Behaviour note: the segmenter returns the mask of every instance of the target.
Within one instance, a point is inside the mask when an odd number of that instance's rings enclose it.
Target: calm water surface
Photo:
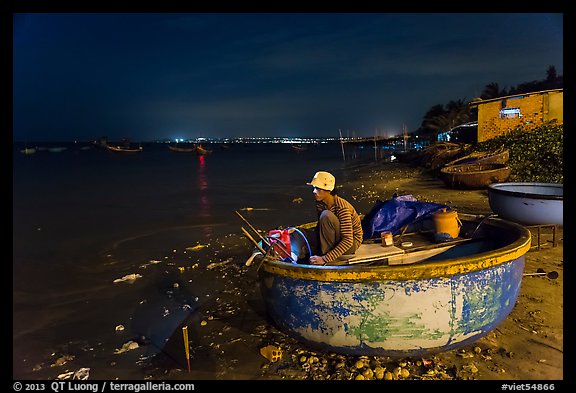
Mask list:
[[[310,186],[305,185],[318,169],[334,173],[339,184],[355,176],[357,164],[365,160],[373,160],[372,149],[359,150],[357,159],[344,161],[338,144],[311,145],[305,151],[296,152],[287,144],[261,145],[233,145],[225,149],[215,145],[209,156],[171,152],[164,144],[149,144],[139,153],[119,153],[93,148],[83,151],[79,145],[67,145],[68,149],[59,153],[40,151],[30,155],[21,154],[16,146],[13,157],[13,377],[19,379],[55,379],[62,369],[49,366],[61,354],[83,354],[85,366],[97,369],[118,359],[108,349],[120,347],[114,328],[128,319],[135,325],[148,323],[154,307],[165,307],[165,290],[172,282],[162,269],[150,269],[131,286],[113,284],[114,280],[133,273],[141,273],[145,267],[165,260],[171,254],[199,244],[203,245],[233,234],[241,235],[241,222],[233,211],[241,210],[255,227],[263,229],[290,225],[315,220],[314,205]],[[143,375],[128,364],[116,366],[114,375],[94,372],[91,377],[130,379],[141,379]],[[176,316],[172,323],[164,321],[166,335],[182,321]],[[144,296],[149,302],[149,311],[134,310]],[[188,299],[170,299],[184,304]],[[239,257],[246,258],[245,249]]]

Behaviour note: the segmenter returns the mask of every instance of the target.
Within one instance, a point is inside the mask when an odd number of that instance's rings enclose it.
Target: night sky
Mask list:
[[[146,141],[177,138],[282,136],[337,137],[339,128],[345,133],[367,136],[400,134],[404,123],[411,132],[419,127],[425,114],[432,106],[460,99],[467,101],[479,96],[487,84],[496,82],[502,89],[545,78],[548,66],[555,66],[558,75],[563,75],[563,15],[559,13],[471,13],[408,13],[261,14],[141,13],[14,13],[13,19],[13,141],[89,141],[105,135],[110,140]]]

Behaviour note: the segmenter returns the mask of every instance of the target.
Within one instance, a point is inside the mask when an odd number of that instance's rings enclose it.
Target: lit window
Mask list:
[[[500,110],[500,115],[499,113],[500,118],[515,118],[522,117],[522,115],[520,111],[520,108],[516,107],[505,107]]]

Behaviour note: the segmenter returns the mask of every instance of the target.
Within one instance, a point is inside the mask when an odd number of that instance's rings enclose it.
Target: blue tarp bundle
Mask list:
[[[381,232],[388,231],[395,235],[399,233],[404,226],[426,217],[444,208],[449,209],[447,205],[428,202],[419,202],[411,195],[402,195],[383,202],[378,200],[373,207],[370,212],[366,214],[362,220],[362,226],[365,240],[380,237]]]

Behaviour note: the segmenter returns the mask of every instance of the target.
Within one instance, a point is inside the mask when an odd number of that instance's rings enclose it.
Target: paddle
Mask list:
[[[526,273],[522,275],[525,276],[544,276],[544,275],[551,279],[555,279],[558,278],[559,275],[557,271],[551,271],[547,273],[541,268],[538,268],[536,272],[537,273]]]
[[[248,225],[250,229],[258,235],[264,244],[266,244],[269,248],[273,248],[270,242],[260,234],[260,232],[253,227],[238,211],[234,212]],[[291,252],[287,248],[287,246],[278,239],[275,243],[287,256],[287,257],[291,262],[295,263],[294,259],[291,256]],[[248,236],[251,241],[256,244],[263,254],[267,254],[266,253],[249,234],[243,227],[242,229],[244,234]]]
[[[263,243],[269,247],[270,247],[270,243],[260,234],[260,232],[253,227],[238,211],[235,211],[236,214],[247,224],[250,229],[258,235],[263,242]]]
[[[254,238],[248,233],[244,227],[241,227],[241,229],[246,236],[259,250],[263,255],[267,253],[266,252]]]

